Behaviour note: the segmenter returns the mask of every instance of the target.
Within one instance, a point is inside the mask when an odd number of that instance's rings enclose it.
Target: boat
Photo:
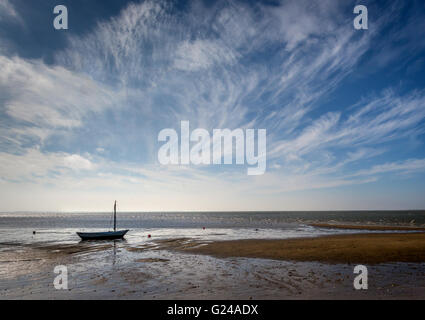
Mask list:
[[[77,235],[83,240],[105,240],[122,239],[129,230],[116,230],[116,202],[115,200],[114,207],[114,231],[100,232],[77,232]]]

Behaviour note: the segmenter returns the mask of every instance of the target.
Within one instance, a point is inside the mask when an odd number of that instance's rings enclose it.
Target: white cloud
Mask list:
[[[231,64],[235,62],[237,58],[236,55],[231,48],[225,48],[222,44],[207,40],[197,40],[193,42],[186,41],[180,44],[177,49],[174,64],[175,68],[186,71],[196,71],[211,68],[215,63],[224,64]]]
[[[6,97],[5,108],[7,114],[18,120],[42,127],[71,127],[80,126],[82,119],[86,114],[99,112],[107,108],[112,108],[115,96],[113,92],[82,75],[73,73],[61,67],[50,67],[39,61],[27,61],[16,57],[11,59],[0,55],[0,68],[2,72],[0,76],[0,89]]]
[[[425,159],[409,159],[404,161],[392,162],[386,163],[373,166],[369,169],[360,170],[348,176],[350,177],[355,176],[367,176],[391,172],[395,172],[408,173],[425,171]]]
[[[10,18],[14,18],[18,19],[19,17],[14,7],[10,2],[9,0],[0,0],[0,21],[4,19]]]
[[[380,96],[362,100],[361,102],[349,109],[349,116],[345,116],[338,113],[330,113],[315,120],[308,126],[292,139],[276,141],[269,151],[269,155],[274,158],[282,156],[304,156],[310,153],[314,156],[318,152],[323,152],[328,149],[335,148],[342,148],[365,147],[376,146],[392,140],[402,139],[413,134],[419,134],[424,131],[417,125],[425,119],[425,92],[413,92],[404,96],[397,95],[392,91],[387,90]]]
[[[123,94],[106,86],[94,81],[87,76],[73,72],[58,66],[48,66],[40,61],[25,60],[17,57],[11,58],[0,56],[0,93],[3,98],[3,112],[13,120],[9,122],[9,127],[3,134],[1,139],[7,139],[19,148],[24,141],[39,139],[33,143],[42,143],[50,136],[61,131],[74,129],[82,126],[87,117],[98,115],[109,109],[121,107]]]
[[[64,157],[64,165],[74,170],[91,170],[95,169],[95,165],[89,160],[77,154],[71,154],[73,155],[68,155]]]
[[[30,181],[40,183],[45,183],[49,181],[49,175],[59,175],[59,180],[73,173],[68,170],[74,171],[85,170],[92,170],[97,167],[88,159],[76,154],[69,154],[62,152],[48,153],[44,153],[37,149],[28,149],[25,154],[12,154],[4,152],[0,152],[0,178],[3,180],[15,182],[26,182]]]
[[[263,6],[263,11],[267,13],[272,19],[271,21],[274,28],[274,36],[286,44],[286,50],[293,50],[297,45],[313,36],[320,36],[329,33],[338,28],[338,22],[340,22],[341,12],[344,7],[342,3],[334,1],[320,1],[316,2],[306,1],[281,1],[279,6],[275,6],[269,7]]]

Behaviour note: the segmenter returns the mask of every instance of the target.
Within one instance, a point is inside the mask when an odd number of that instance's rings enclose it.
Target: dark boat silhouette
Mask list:
[[[120,239],[124,237],[125,235],[129,230],[116,230],[116,202],[115,200],[114,207],[114,231],[100,232],[77,232],[77,235],[83,240],[105,240]]]

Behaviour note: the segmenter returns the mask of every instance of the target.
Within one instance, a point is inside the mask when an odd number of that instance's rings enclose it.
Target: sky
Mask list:
[[[188,211],[425,209],[425,7],[423,1],[205,1],[161,1],[69,0],[54,1],[0,0],[0,211],[109,211],[115,199],[121,211]],[[158,162],[159,132],[167,127],[179,130],[181,121],[189,121],[191,129],[267,129],[267,169],[263,175],[249,176],[244,165],[163,165]],[[60,3],[68,8],[68,30],[55,30],[53,8]],[[368,30],[355,30],[353,9],[359,3],[368,8]]]

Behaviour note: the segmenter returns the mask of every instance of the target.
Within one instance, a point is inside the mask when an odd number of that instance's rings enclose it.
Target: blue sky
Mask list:
[[[68,0],[59,2],[69,9],[69,30],[54,30],[53,25],[55,1],[0,0],[0,211],[31,210],[109,210],[109,204],[118,199],[121,210],[282,210],[425,209],[425,36],[425,7],[422,1],[157,1]],[[178,129],[182,120],[189,120],[192,128],[204,128],[211,132],[215,128],[267,129],[267,172],[260,176],[247,176],[245,167],[233,165],[211,166],[163,166],[157,161],[158,133],[165,128]],[[355,30],[353,9],[356,4],[367,5],[369,30]]]

